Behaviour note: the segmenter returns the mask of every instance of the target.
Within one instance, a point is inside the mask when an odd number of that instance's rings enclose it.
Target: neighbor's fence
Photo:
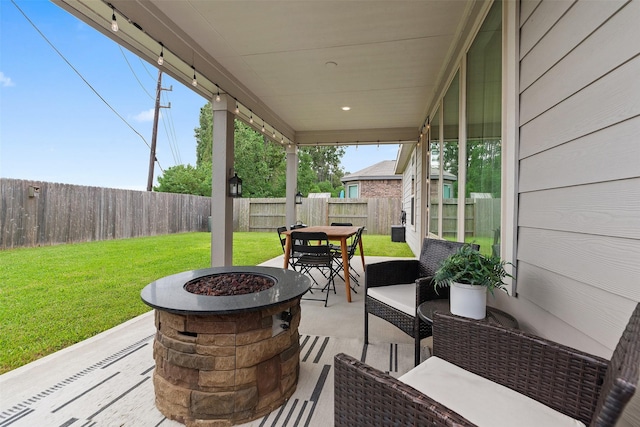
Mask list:
[[[467,237],[472,236],[493,237],[496,229],[500,227],[501,198],[473,199],[468,198],[465,202],[465,233]],[[443,199],[443,237],[457,236],[457,199]],[[437,230],[438,214],[438,205],[437,201],[432,201],[430,208],[432,225],[430,230]]]
[[[7,179],[2,178],[0,182],[0,249],[136,237],[195,231],[206,231],[211,207],[210,197],[80,186],[75,185]]]
[[[298,220],[307,225],[328,225],[334,222],[349,222],[356,226],[365,226],[367,234],[387,235],[391,234],[391,226],[399,223],[402,209],[400,198],[369,198],[363,199],[317,198],[306,198],[301,205],[296,205]],[[285,198],[268,198],[270,199],[253,198],[251,199],[235,199],[234,204],[234,231],[255,231],[260,232],[275,231],[277,227],[292,225],[285,223]]]
[[[211,207],[211,198],[207,197],[177,194],[137,191],[20,180],[1,178],[0,183],[0,249],[147,236],[196,231],[207,231]],[[390,235],[391,226],[399,222],[401,210],[400,198],[360,199],[320,199],[308,198],[296,207],[298,220],[309,225],[327,225],[333,222],[350,222],[357,226],[365,226],[368,234]],[[285,199],[242,199],[234,199],[234,231],[275,232],[276,228],[285,224]]]

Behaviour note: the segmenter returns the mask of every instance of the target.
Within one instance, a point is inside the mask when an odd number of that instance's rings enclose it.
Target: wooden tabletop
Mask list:
[[[353,235],[358,231],[359,227],[353,226],[310,226],[308,227],[298,228],[290,230],[282,233],[288,235],[292,232],[322,232],[326,233],[329,238],[349,237]]]

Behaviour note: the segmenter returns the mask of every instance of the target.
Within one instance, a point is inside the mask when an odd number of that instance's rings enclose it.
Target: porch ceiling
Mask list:
[[[266,120],[268,130],[275,128],[278,142],[282,136],[299,144],[416,141],[442,76],[450,61],[460,34],[476,8],[472,0],[376,1],[293,1],[113,0],[109,3],[95,0],[52,0],[57,4],[155,66],[161,49],[159,42],[164,45],[164,71],[210,100],[220,88],[241,103],[241,116],[246,122],[252,114],[258,127]],[[114,6],[120,30],[116,33],[110,30],[112,10]],[[196,72],[199,86],[192,88],[193,66]],[[343,106],[351,107],[350,111],[341,111]]]

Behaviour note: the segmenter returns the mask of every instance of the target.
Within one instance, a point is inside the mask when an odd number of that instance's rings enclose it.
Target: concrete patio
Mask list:
[[[153,311],[144,314],[96,336],[0,376],[0,427],[44,425],[50,426],[178,426],[182,424],[166,419],[155,407],[152,377],[154,362],[152,354],[155,331]],[[324,426],[333,424],[333,374],[331,368],[334,353],[343,352],[350,354],[394,375],[400,375],[412,367],[412,339],[389,324],[376,318],[370,318],[371,340],[369,347],[363,344],[363,291],[364,275],[361,261],[354,259],[354,266],[359,273],[361,286],[355,286],[356,293],[352,291],[352,302],[347,304],[344,283],[340,278],[336,282],[336,294],[331,294],[326,309],[321,301],[301,301],[302,317],[299,330],[301,338],[300,377],[297,390],[288,403],[268,416],[246,424],[279,426],[292,425]],[[284,259],[280,256],[261,265],[281,267]],[[366,263],[372,263],[387,259],[380,257],[366,257]]]

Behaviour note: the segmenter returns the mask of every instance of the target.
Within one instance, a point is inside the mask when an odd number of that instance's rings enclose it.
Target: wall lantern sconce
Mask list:
[[[302,204],[302,200],[303,196],[300,191],[298,191],[295,196],[295,203],[296,205],[300,205]]]
[[[228,182],[229,186],[229,196],[234,198],[243,196],[242,195],[242,179],[238,177],[237,173],[234,173],[234,176],[230,178]]]

